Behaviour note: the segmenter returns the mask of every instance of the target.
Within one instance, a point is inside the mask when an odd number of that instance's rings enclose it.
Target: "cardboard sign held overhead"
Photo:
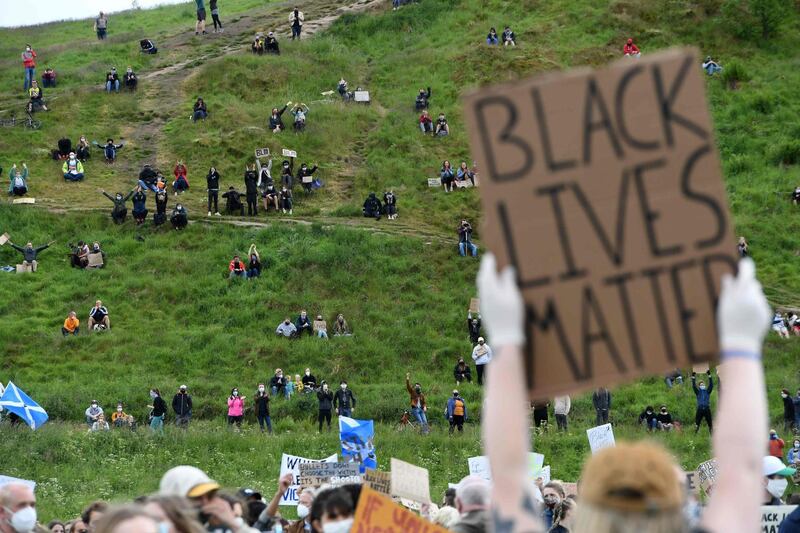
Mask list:
[[[391,494],[401,498],[405,498],[422,503],[430,503],[429,473],[427,469],[399,460],[395,458],[391,458]]]
[[[619,62],[601,70],[583,69],[480,90],[466,98],[466,115],[472,150],[483,171],[481,195],[485,220],[482,238],[497,258],[498,266],[515,265],[526,308],[526,364],[530,398],[539,398],[580,391],[717,359],[715,308],[721,274],[734,271],[737,263],[734,238],[696,50],[679,49]]]
[[[359,468],[358,464],[333,462],[329,463],[321,462],[323,463],[303,463],[299,464],[299,485],[304,486],[319,487],[325,484],[337,485],[350,484],[358,484],[362,482],[359,472]]]
[[[446,529],[425,520],[415,513],[407,510],[393,502],[390,498],[364,486],[361,492],[356,510],[354,521],[351,531],[369,533],[383,533],[409,531],[431,533],[448,533]]]
[[[282,155],[283,157],[296,158],[297,156],[297,152],[293,150],[283,149],[282,150]]]
[[[480,312],[480,299],[478,298],[471,298],[470,301],[469,311],[474,314]]]
[[[699,364],[693,365],[692,368],[693,372],[697,373],[698,374],[704,374],[708,372],[711,366],[707,363],[701,363]]]
[[[4,244],[10,240],[10,237],[8,233],[2,233],[4,234],[0,235],[0,246],[4,245]]]
[[[615,446],[615,440],[613,430],[611,424],[606,424],[586,430],[588,439],[590,444],[590,448],[593,454],[605,448]]]
[[[378,492],[387,496],[391,496],[391,473],[370,469],[366,469],[364,476],[364,485],[365,485]]]
[[[270,155],[270,151],[268,147],[264,147],[266,148],[259,148],[255,149],[255,157],[258,158],[267,157]]]

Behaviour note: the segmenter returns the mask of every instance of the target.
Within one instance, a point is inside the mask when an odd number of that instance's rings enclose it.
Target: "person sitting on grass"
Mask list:
[[[722,71],[724,69],[719,64],[712,59],[712,56],[707,56],[704,61],[702,65],[703,70],[710,76]]]
[[[249,249],[248,254],[249,259],[247,267],[247,278],[250,279],[261,276],[260,275],[262,267],[259,254],[257,251],[255,244],[251,244]]]
[[[312,190],[313,180],[312,175],[317,171],[318,167],[316,164],[312,167],[310,169],[306,163],[302,163],[297,175],[297,179],[301,184],[306,193],[310,193]]]
[[[133,208],[132,213],[137,225],[143,224],[147,216],[148,212],[146,205],[146,195],[142,187],[138,184],[132,197]]]
[[[384,204],[387,217],[389,220],[393,220],[397,218],[397,196],[390,190],[384,193]]]
[[[455,174],[452,168],[449,160],[445,160],[442,165],[440,172],[440,176],[443,188],[444,188],[445,192],[452,192],[453,188],[453,183],[455,179]]]
[[[780,337],[785,338],[789,338],[790,336],[787,328],[781,310],[776,310],[773,317],[772,322],[772,328]]]
[[[282,119],[283,114],[291,103],[293,102],[289,101],[284,107],[279,110],[277,108],[273,108],[271,114],[269,118],[269,129],[275,133],[285,130],[285,126]]]
[[[229,279],[237,278],[247,278],[246,265],[241,261],[239,256],[235,255],[229,264]]]
[[[37,271],[38,265],[37,257],[39,253],[46,249],[56,241],[51,241],[44,245],[34,248],[31,242],[26,243],[25,247],[20,247],[9,240],[9,245],[23,255],[23,260],[22,264],[26,267],[30,267],[33,272]]]
[[[516,47],[516,37],[514,33],[509,26],[505,26],[502,38],[504,46],[509,46]]]
[[[92,432],[105,431],[109,431],[110,427],[108,423],[105,418],[105,414],[101,414],[93,424],[90,430]]]
[[[269,383],[271,392],[273,396],[284,396],[288,397],[287,391],[286,387],[289,382],[289,378],[285,377],[283,372],[281,368],[277,368],[271,378]]]
[[[152,168],[150,164],[145,164],[139,174],[138,181],[138,185],[147,190],[154,192],[158,192],[157,184],[160,173],[157,169]]]
[[[88,264],[88,256],[90,252],[88,245],[82,240],[78,242],[77,246],[72,249],[71,258],[71,266],[78,268],[86,268]],[[73,248],[71,243],[69,248]]]
[[[440,113],[437,119],[435,128],[435,132],[434,132],[436,136],[447,136],[450,132],[448,124],[444,113]]]
[[[466,220],[462,220],[457,229],[459,237],[459,255],[466,256],[468,249],[473,257],[477,257],[478,252],[478,248],[472,241],[472,226]]]
[[[170,217],[170,221],[173,227],[173,229],[180,230],[184,229],[188,223],[188,214],[184,206],[180,203],[178,203],[173,210]]]
[[[657,426],[659,430],[666,431],[671,431],[674,427],[674,422],[672,417],[668,410],[666,405],[661,405],[659,413],[656,416]]]
[[[457,171],[456,180],[462,187],[466,185],[466,182],[468,179],[473,187],[475,184],[475,173],[467,167],[466,162],[462,161],[458,170]]]
[[[303,103],[299,103],[292,108],[291,113],[294,117],[293,127],[296,132],[300,132],[304,131],[306,124],[306,116],[310,109]]]
[[[275,188],[274,183],[268,182],[264,188],[262,195],[264,206],[265,212],[268,211],[270,207],[277,211],[279,210],[279,191]]]
[[[453,373],[455,380],[457,386],[459,386],[465,381],[471,384],[471,371],[470,367],[466,363],[462,356],[460,357],[457,362],[454,368]]]
[[[368,196],[363,205],[362,212],[365,217],[371,217],[380,220],[382,213],[382,207],[380,201],[376,196],[375,192],[371,192]]]
[[[632,57],[639,58],[641,55],[640,49],[634,43],[632,38],[629,38],[623,48],[623,53],[625,57]]]
[[[133,92],[137,90],[138,84],[138,78],[132,67],[128,66],[125,74],[123,79],[125,87],[128,91]]]
[[[120,82],[118,74],[116,68],[112,67],[110,71],[106,75],[105,88],[107,92],[116,91],[114,92],[119,92],[120,88]]]
[[[126,423],[126,420],[128,416],[124,411],[124,407],[121,402],[117,404],[115,412],[111,416],[111,425],[117,428],[123,427]]]
[[[173,172],[175,179],[172,185],[175,196],[189,189],[187,168],[181,160],[178,160]]]
[[[283,186],[280,192],[280,201],[282,213],[292,215],[293,211],[293,199],[291,190],[284,186]]]
[[[646,424],[647,431],[650,432],[657,428],[657,416],[652,406],[647,406],[645,410],[639,415],[638,420],[638,424]]]
[[[491,26],[489,33],[487,34],[486,43],[489,45],[498,45],[499,43],[499,38],[495,28]]]
[[[42,89],[38,86],[38,82],[36,80],[32,80],[32,85],[29,90],[29,111],[32,112],[40,110],[48,111],[48,109],[43,98],[43,93]]]
[[[280,323],[276,329],[276,335],[281,336],[288,338],[295,337],[297,333],[297,329],[295,325],[291,321],[289,317],[285,317],[284,321]]]
[[[428,133],[433,133],[434,131],[433,121],[432,120],[427,109],[422,111],[422,113],[419,118],[419,126],[422,132],[427,134]]]
[[[349,326],[344,316],[340,313],[334,323],[334,336],[351,336],[352,334]]]
[[[80,328],[79,329],[80,322],[77,316],[75,311],[70,311],[61,329],[62,335],[66,337],[70,335],[76,336],[79,334]]]
[[[61,137],[57,142],[57,149],[52,152],[52,156],[54,160],[64,160],[68,159],[70,152],[72,152],[72,144],[71,140],[67,137]]]
[[[328,339],[327,328],[327,323],[323,319],[322,315],[317,315],[316,319],[313,323],[313,334],[319,338],[323,338]]]
[[[9,187],[8,194],[14,196],[24,196],[28,191],[27,179],[29,172],[26,164],[22,163],[22,171],[19,170],[16,164],[13,164],[9,173]]]
[[[296,320],[295,325],[298,333],[298,337],[301,337],[304,332],[312,336],[313,332],[312,324],[307,314],[306,310],[301,310],[300,314]]]
[[[429,101],[431,97],[431,88],[428,86],[427,91],[424,89],[420,89],[416,98],[415,103],[415,110],[419,111],[427,109],[429,106]]]
[[[140,47],[140,52],[148,54],[157,54],[157,48],[152,40],[148,39],[142,39],[139,41]]]
[[[121,149],[124,145],[123,143],[119,144],[115,144],[112,138],[108,138],[106,144],[103,149],[104,149],[105,162],[110,163],[114,163],[116,159],[117,150]]]
[[[117,224],[121,224],[125,221],[127,214],[126,202],[130,199],[134,192],[135,191],[131,191],[125,196],[119,192],[113,197],[104,190],[101,190],[102,194],[112,201],[114,205],[111,214],[113,221]]]
[[[265,40],[262,32],[258,32],[254,37],[251,46],[251,51],[253,54],[262,55],[265,50]]]
[[[97,300],[94,307],[90,310],[88,322],[89,332],[110,329],[110,321],[108,309],[103,305],[101,300]]]
[[[77,159],[75,152],[70,152],[68,158],[62,166],[63,178],[68,181],[81,181],[84,177],[84,170],[82,162]]]
[[[230,186],[227,192],[226,192],[221,196],[226,199],[226,213],[229,215],[237,215],[244,216],[244,205],[241,200],[241,194],[236,190],[234,186]]]
[[[90,427],[98,420],[99,416],[103,415],[104,411],[97,400],[92,400],[89,407],[85,411],[85,418],[87,423]]]
[[[280,55],[280,51],[279,44],[274,32],[270,31],[264,43],[264,48],[266,52],[271,54]]]
[[[46,88],[55,88],[57,84],[56,75],[53,68],[47,67],[44,71],[42,78],[42,86]]]
[[[76,153],[77,157],[80,161],[84,162],[90,158],[91,154],[90,150],[91,146],[86,137],[82,135],[80,138],[76,148]]]
[[[203,120],[203,121],[207,118],[208,114],[207,108],[205,103],[202,98],[198,97],[193,107],[193,111],[192,118],[193,121]]]

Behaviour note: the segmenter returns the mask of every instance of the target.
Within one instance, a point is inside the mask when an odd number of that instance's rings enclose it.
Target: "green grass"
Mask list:
[[[60,23],[32,29],[0,30],[0,111],[18,114],[22,104],[20,50],[30,40],[40,53],[40,69],[53,64],[61,75],[59,88],[45,93],[51,104],[41,130],[5,129],[0,137],[0,164],[27,161],[37,207],[0,206],[0,229],[19,241],[59,241],[43,258],[38,275],[0,277],[0,377],[17,383],[47,408],[53,421],[35,433],[4,430],[0,473],[38,480],[42,519],[71,516],[96,496],[120,501],[154,490],[161,472],[178,463],[197,463],[227,486],[250,485],[272,492],[282,452],[321,457],[339,449],[335,435],[315,435],[315,404],[302,398],[273,403],[277,437],[263,438],[248,419],[243,435],[224,430],[225,396],[236,385],[248,396],[279,367],[295,375],[308,366],[331,382],[347,378],[359,398],[357,416],[377,420],[376,452],[383,468],[393,456],[429,467],[434,495],[467,473],[466,457],[480,453],[479,430],[472,422],[463,438],[447,439],[441,412],[452,387],[451,370],[456,357],[469,355],[463,312],[474,293],[475,260],[454,258],[453,225],[462,217],[480,221],[477,191],[444,194],[426,187],[443,159],[471,161],[459,96],[477,86],[572,66],[598,66],[618,57],[624,37],[634,35],[645,53],[675,44],[697,46],[720,61],[732,74],[706,80],[736,232],[747,237],[772,304],[798,307],[800,252],[790,192],[799,181],[798,14],[789,12],[778,36],[767,42],[741,41],[729,35],[716,1],[574,0],[561,1],[426,0],[392,13],[383,5],[368,14],[341,16],[328,31],[296,44],[283,39],[281,57],[251,57],[246,48],[254,31],[285,27],[285,7],[252,0],[227,0],[222,14],[229,32],[195,39],[191,4],[113,16],[108,43],[96,42],[86,21]],[[193,220],[205,218],[203,173],[213,164],[223,173],[223,185],[241,185],[244,166],[259,147],[297,149],[300,161],[319,163],[326,188],[307,198],[300,193],[294,215],[309,225],[260,218],[261,227],[199,221],[182,233],[110,224],[109,203],[95,189],[128,190],[143,161],[156,162],[167,174],[178,157],[187,161],[192,189],[182,198]],[[168,396],[184,381],[193,391],[197,421],[191,431],[153,439],[147,432],[88,435],[81,423],[83,411],[93,396],[109,411],[121,399],[140,420],[146,415],[147,389],[156,385]],[[618,439],[642,436],[634,421],[645,405],[667,403],[676,417],[688,423],[695,402],[687,384],[669,392],[658,377],[615,389],[613,418]],[[589,397],[574,398],[570,434],[537,436],[536,450],[544,453],[557,478],[576,480],[588,448],[584,430],[594,424]],[[61,136],[127,139],[114,167],[90,160],[85,183],[67,185],[47,153]],[[277,322],[302,308],[331,317],[343,311],[357,334],[354,338],[287,342],[273,335]],[[765,358],[771,414],[777,426],[781,414],[780,387],[795,388],[800,370],[796,342],[771,340]],[[393,431],[407,400],[402,380],[406,370],[428,390],[434,434],[429,438]],[[75,309],[83,322],[96,297],[110,306],[113,329],[105,334],[63,339],[58,328],[69,310]],[[439,141],[424,137],[415,129],[414,94],[428,84],[433,90],[431,112],[448,114],[453,136]],[[307,133],[274,135],[265,129],[269,109],[291,100],[310,103]],[[174,70],[142,81],[138,94],[105,95],[98,82],[109,65],[132,65],[143,76],[177,65]],[[65,243],[100,239],[109,255],[108,269],[91,273],[68,268]],[[253,241],[270,264],[259,281],[232,283],[223,278],[231,255],[244,252]],[[710,439],[690,433],[658,436],[686,469],[710,458]],[[376,223],[357,216],[366,193],[392,187],[399,196],[399,220]],[[372,91],[371,106],[315,102],[341,78]],[[489,25],[499,28],[512,21],[521,45],[513,50],[480,46]],[[309,0],[303,6],[308,21],[346,3]],[[212,116],[202,124],[186,119],[198,94],[207,101]],[[476,386],[461,387],[474,422],[480,415],[481,394]],[[163,52],[154,57],[139,56],[137,40],[144,35],[154,38]],[[17,262],[16,254],[2,247],[0,264]]]

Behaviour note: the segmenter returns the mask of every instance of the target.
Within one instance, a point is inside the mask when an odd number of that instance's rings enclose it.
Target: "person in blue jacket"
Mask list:
[[[467,418],[467,407],[465,401],[460,396],[458,390],[453,390],[453,394],[451,398],[448,399],[445,415],[449,422],[450,426],[449,431],[451,435],[457,427],[459,432],[463,432],[463,425]]]
[[[714,384],[710,368],[707,374],[709,386],[707,388],[702,380],[697,384],[696,373],[692,372],[691,380],[693,390],[696,396],[695,432],[699,432],[700,424],[704,418],[711,434],[712,430],[712,419],[710,405],[710,395],[713,390]]]

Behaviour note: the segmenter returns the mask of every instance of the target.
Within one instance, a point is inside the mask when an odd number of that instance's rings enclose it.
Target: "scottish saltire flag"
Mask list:
[[[9,412],[17,415],[24,421],[34,430],[42,426],[49,418],[45,410],[41,407],[15,385],[10,381],[8,385],[0,398],[0,407]]]
[[[340,416],[339,421],[340,438],[342,449],[343,462],[354,462],[359,463],[361,473],[365,472],[366,468],[377,469],[377,465],[373,440],[374,440],[374,427],[373,420],[357,420],[352,418]]]

